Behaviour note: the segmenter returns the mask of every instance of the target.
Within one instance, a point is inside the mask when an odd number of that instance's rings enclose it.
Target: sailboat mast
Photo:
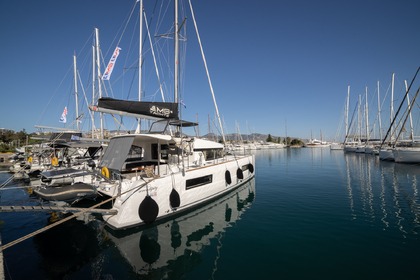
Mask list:
[[[99,32],[98,28],[95,28],[95,35],[96,59],[97,76],[98,84],[98,90],[99,98],[102,98],[102,92],[101,83],[102,77],[101,79],[100,60],[100,56],[99,37]],[[103,114],[104,113],[100,112],[100,136],[102,140],[104,136],[103,129]]]
[[[92,45],[92,105],[94,104],[95,100],[95,81],[96,77],[95,62],[95,47],[96,46]],[[91,136],[93,140],[94,138],[94,113],[92,110],[91,115]]]
[[[345,131],[345,138],[344,142],[346,142],[348,136],[349,130],[349,125],[348,121],[349,115],[349,105],[350,89],[350,85],[348,85],[347,99],[346,104],[346,108]]]
[[[394,112],[393,104],[394,100],[394,81],[395,73],[392,74],[391,89],[391,93],[390,116],[390,121],[391,125],[393,124]],[[391,134],[390,141],[392,144],[393,140],[394,133],[392,125],[390,128],[391,130]]]
[[[414,136],[413,123],[411,111],[411,106],[409,96],[407,93],[407,100],[409,113],[410,123],[410,137],[412,141],[413,143],[414,141]],[[405,79],[405,84],[406,92],[408,92],[408,85],[406,80]]]
[[[139,17],[139,59],[138,66],[139,70],[138,87],[138,101],[141,101],[142,81],[142,63],[143,57],[142,59],[143,47],[143,40],[142,42],[143,35],[143,0],[140,0]],[[140,133],[141,131],[141,120],[139,117],[137,120],[137,124],[136,133]]]
[[[76,55],[73,55],[74,73],[74,83],[75,97],[75,101],[76,119],[76,127],[78,131],[80,130],[79,125],[79,119],[78,106],[78,95],[77,78],[77,68]]]
[[[174,10],[175,13],[174,18],[174,37],[175,41],[174,52],[174,102],[178,104],[179,78],[179,31],[178,10],[178,0],[174,0],[175,5]]]
[[[380,94],[380,90],[379,81],[377,81],[378,98],[378,112],[379,128],[379,135],[382,142],[382,130],[381,115],[381,111]]]
[[[368,110],[368,89],[366,86],[365,91],[365,122],[366,128],[365,126],[366,132],[366,144],[368,143],[370,138],[369,135],[369,127]]]

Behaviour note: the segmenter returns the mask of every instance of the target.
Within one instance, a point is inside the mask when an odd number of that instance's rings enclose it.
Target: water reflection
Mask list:
[[[417,234],[420,220],[419,215],[418,176],[420,176],[420,166],[381,161],[377,157],[370,155],[351,153],[345,154],[346,174],[346,190],[352,219],[361,219],[370,221],[370,223],[380,225],[383,230],[387,230],[391,228],[398,229],[404,239],[408,234]]]
[[[243,214],[251,205],[255,198],[255,178],[233,192],[211,204],[170,221],[165,222],[157,226],[119,236],[111,231],[109,237],[132,268],[137,274],[169,279],[180,276],[202,261],[204,250],[211,250],[214,258],[212,270],[217,271],[217,263],[222,245],[222,239],[227,228],[231,226],[239,220]]]

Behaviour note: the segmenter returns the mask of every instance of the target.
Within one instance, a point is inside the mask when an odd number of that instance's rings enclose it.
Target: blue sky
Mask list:
[[[384,96],[389,89],[392,73],[396,74],[396,95],[400,95],[404,79],[411,80],[420,63],[420,36],[418,30],[420,23],[420,2],[415,0],[403,1],[384,0],[324,1],[301,0],[293,1],[207,1],[192,1],[218,105],[227,132],[235,132],[238,127],[242,133],[254,132],[282,136],[288,136],[306,138],[312,137],[333,139],[343,117],[347,86],[351,86],[351,111],[360,93],[364,95],[367,86],[371,111],[374,115],[376,86],[378,79]],[[115,46],[119,30],[136,1],[85,0],[59,1],[54,0],[20,1],[4,0],[0,2],[0,35],[2,39],[0,58],[2,65],[0,69],[1,116],[0,127],[17,130],[36,131],[35,125],[63,127],[59,120],[63,107],[68,105],[69,119],[75,116],[72,92],[72,55],[76,52],[87,99],[92,95],[89,80],[89,68],[93,29],[99,27],[102,55],[106,65]],[[199,57],[194,36],[188,35],[188,49],[192,54],[187,60],[182,96],[186,106],[182,113],[184,119],[199,121],[201,134],[207,133],[209,120],[215,117],[210,93],[201,61],[194,67]],[[120,73],[130,65],[128,53],[133,51],[126,41],[134,40],[131,34],[125,36],[120,45],[122,50],[111,78],[112,90],[107,93],[116,98],[136,98],[130,82],[124,81]],[[153,97],[154,91],[146,88],[150,79],[144,78],[145,94]],[[145,7],[150,10],[155,6],[153,1],[145,0]],[[124,119],[124,125],[131,130],[130,120]],[[88,130],[89,120],[84,120],[83,128]],[[135,74],[125,71],[125,79]],[[111,127],[115,123],[108,119],[107,124]],[[154,70],[144,71],[151,76]],[[187,24],[193,23],[189,15]],[[190,25],[187,32],[194,31]]]

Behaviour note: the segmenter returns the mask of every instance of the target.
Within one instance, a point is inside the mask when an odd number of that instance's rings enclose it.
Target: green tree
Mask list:
[[[273,141],[272,138],[271,134],[268,134],[268,136],[266,140],[266,142],[272,142]]]

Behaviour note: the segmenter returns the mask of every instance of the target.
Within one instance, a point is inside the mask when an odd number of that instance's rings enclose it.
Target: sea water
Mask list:
[[[420,172],[420,166],[380,161],[377,156],[336,151],[325,148],[291,148],[285,149],[256,151],[255,179],[248,182],[236,191],[202,208],[155,226],[140,230],[134,230],[117,233],[107,230],[101,222],[72,220],[4,250],[5,279],[420,279],[420,206],[418,189]],[[48,225],[52,214],[40,212],[26,213],[0,213],[0,226],[2,242],[6,244]],[[40,202],[29,195],[19,183],[13,183],[1,192],[1,205],[35,205]],[[5,181],[10,174],[0,172],[0,181]]]

